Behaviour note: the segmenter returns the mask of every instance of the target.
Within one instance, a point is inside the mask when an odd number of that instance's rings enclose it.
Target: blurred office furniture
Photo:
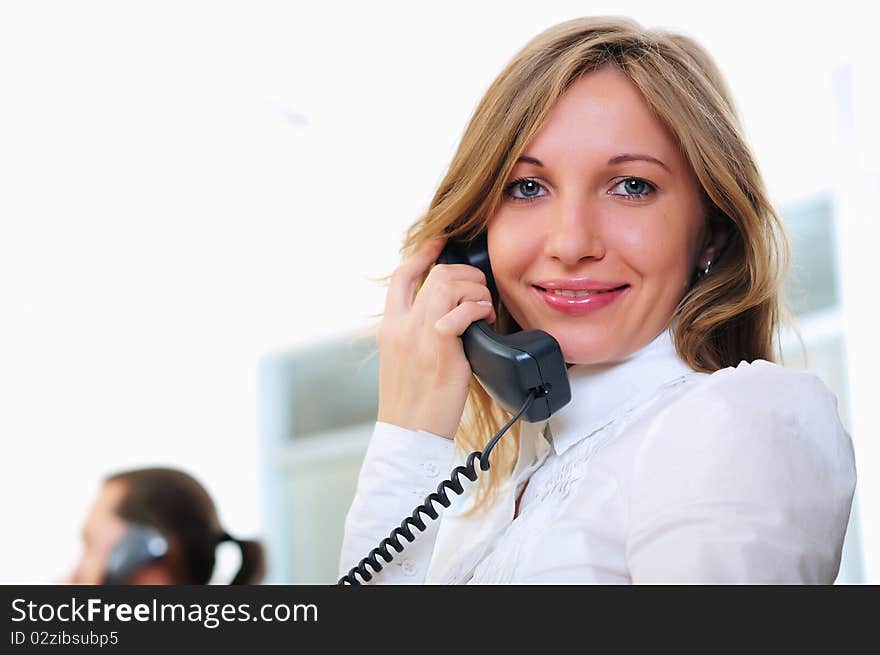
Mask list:
[[[798,339],[792,329],[783,329],[780,340],[784,366],[808,370],[820,377],[837,397],[839,414],[846,429],[852,435],[851,409],[847,365],[845,333],[843,329],[839,264],[839,250],[833,201],[830,194],[820,194],[780,209],[791,243],[791,268],[785,289],[785,295],[804,343],[806,362]],[[864,575],[858,514],[858,495],[857,491],[850,518],[837,583],[863,583]]]
[[[264,357],[258,368],[261,498],[269,560],[266,583],[325,584],[336,582],[345,515],[353,498],[358,473],[377,414],[378,400],[378,353],[369,357],[376,347],[374,339],[344,338]]]

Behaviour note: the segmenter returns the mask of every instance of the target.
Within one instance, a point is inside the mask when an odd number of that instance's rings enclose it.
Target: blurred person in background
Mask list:
[[[184,472],[168,468],[143,468],[115,473],[106,478],[83,524],[83,550],[75,569],[64,582],[72,584],[124,584],[149,585],[207,584],[215,569],[215,550],[220,543],[233,540],[241,550],[241,566],[230,584],[259,584],[265,573],[265,556],[263,546],[257,541],[235,539],[220,526],[216,509],[211,497],[198,481]]]

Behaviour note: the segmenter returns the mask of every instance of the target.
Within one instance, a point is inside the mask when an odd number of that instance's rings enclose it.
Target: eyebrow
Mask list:
[[[654,163],[662,167],[666,170],[671,173],[671,171],[668,166],[658,159],[649,155],[641,154],[632,154],[626,153],[613,157],[608,160],[608,165],[614,165],[630,161],[637,161],[639,160]],[[538,159],[528,156],[522,156],[517,159],[517,163],[521,162],[530,163],[543,168],[544,164]]]

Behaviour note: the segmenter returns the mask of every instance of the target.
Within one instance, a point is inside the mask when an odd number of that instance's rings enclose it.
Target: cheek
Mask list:
[[[81,584],[98,584],[102,583],[112,549],[123,535],[125,531],[125,525],[116,518],[111,519],[97,523],[100,527],[94,530],[97,537],[84,546],[81,558],[76,570],[76,581]]]
[[[661,220],[637,226],[627,230],[618,232],[617,249],[628,265],[644,277],[660,274],[665,276],[686,268],[689,241],[682,226],[669,221],[667,217],[661,217]]]
[[[538,257],[540,252],[539,238],[534,229],[530,229],[526,221],[507,220],[502,211],[489,225],[487,233],[487,240],[492,270],[497,282],[520,277]]]

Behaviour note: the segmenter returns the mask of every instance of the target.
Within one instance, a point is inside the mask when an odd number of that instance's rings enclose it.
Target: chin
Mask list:
[[[608,339],[603,335],[587,341],[583,333],[569,336],[560,336],[549,331],[560,344],[564,359],[567,364],[573,364],[586,365],[603,363],[619,359],[619,353],[622,344],[619,339]]]

